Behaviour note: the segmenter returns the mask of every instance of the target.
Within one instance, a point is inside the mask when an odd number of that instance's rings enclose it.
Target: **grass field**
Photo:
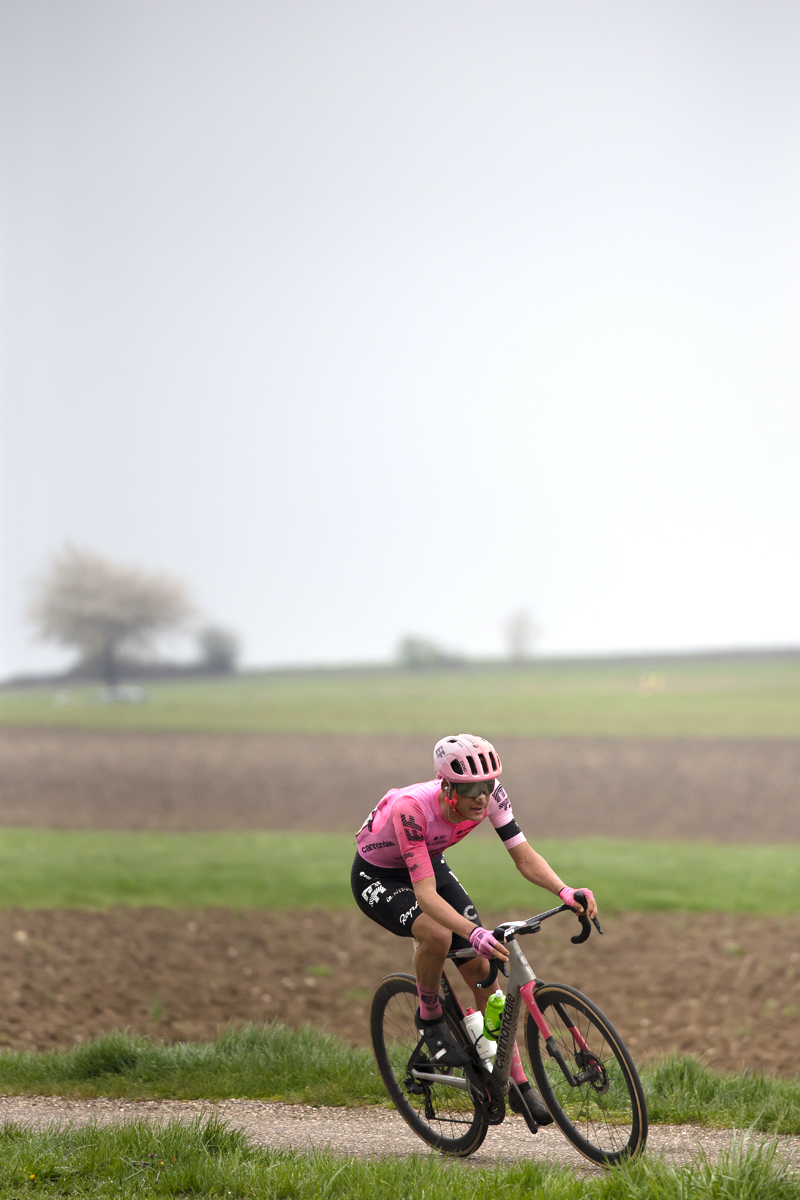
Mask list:
[[[80,1098],[101,1096],[134,1099],[223,1099],[231,1096],[314,1105],[390,1105],[370,1051],[351,1047],[334,1036],[309,1029],[291,1030],[279,1024],[225,1031],[215,1043],[165,1043],[115,1032],[68,1051],[31,1053],[0,1052],[0,1088],[4,1094],[62,1095]],[[787,1081],[746,1071],[736,1074],[714,1073],[691,1057],[670,1057],[655,1065],[640,1068],[651,1122],[667,1124],[698,1124],[715,1127],[750,1128],[769,1133],[800,1134],[800,1077]]]
[[[351,835],[286,833],[208,833],[98,832],[7,829],[0,831],[0,907],[47,908],[104,908],[114,905],[184,907],[276,908],[280,909],[353,907],[348,877],[355,847]],[[598,838],[569,840],[542,840],[537,846],[563,878],[589,878],[605,909],[719,911],[763,914],[800,911],[800,854],[795,846],[745,846]],[[496,839],[474,839],[450,850],[447,861],[470,881],[470,893],[478,908],[496,912],[512,908],[551,907],[554,897],[531,886],[514,870]]]
[[[326,1152],[307,1155],[292,1151],[272,1151],[251,1146],[243,1134],[212,1118],[184,1125],[174,1121],[159,1129],[141,1121],[112,1128],[25,1130],[9,1125],[0,1132],[0,1196],[9,1200],[32,1195],[64,1197],[252,1197],[256,1200],[447,1200],[529,1200],[621,1200],[622,1196],[639,1200],[799,1200],[800,1178],[781,1162],[774,1145],[747,1150],[741,1142],[715,1162],[699,1157],[685,1166],[672,1168],[659,1158],[641,1160],[599,1175],[584,1177],[567,1168],[556,1168],[531,1161],[507,1167],[477,1167],[428,1155],[407,1159],[339,1157]]]
[[[410,733],[440,735],[442,729],[476,728],[486,736],[740,736],[800,737],[800,657],[614,662],[545,662],[523,666],[473,666],[432,671],[390,669],[272,673],[227,680],[148,684],[146,704],[101,704],[96,687],[56,692],[55,688],[7,689],[0,693],[0,725],[152,730],[333,733]]]

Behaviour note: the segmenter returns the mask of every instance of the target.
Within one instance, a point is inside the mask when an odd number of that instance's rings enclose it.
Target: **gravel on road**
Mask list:
[[[0,1097],[0,1121],[26,1126],[107,1124],[144,1118],[160,1124],[172,1119],[187,1121],[213,1114],[244,1132],[253,1143],[269,1148],[305,1151],[326,1150],[346,1156],[376,1157],[434,1153],[412,1132],[395,1111],[373,1108],[316,1107],[250,1100],[198,1101],[129,1101],[109,1099],[74,1100],[55,1097],[16,1097]],[[510,1114],[499,1128],[491,1129],[481,1149],[467,1160],[448,1160],[475,1165],[509,1165],[521,1159],[532,1159],[582,1170],[598,1170],[573,1149],[556,1127],[548,1127],[532,1138],[522,1118]],[[650,1127],[648,1150],[679,1166],[701,1151],[713,1158],[742,1135],[757,1143],[763,1135],[688,1125]],[[800,1170],[800,1137],[779,1137],[780,1154]]]

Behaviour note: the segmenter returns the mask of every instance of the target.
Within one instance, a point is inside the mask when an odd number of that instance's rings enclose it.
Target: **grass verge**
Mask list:
[[[104,908],[121,904],[132,906],[262,908],[288,909],[353,907],[349,878],[355,840],[348,834],[260,833],[179,833],[0,829],[0,908]],[[564,878],[589,878],[603,909],[721,911],[763,914],[800,911],[800,855],[796,846],[746,846],[660,841],[595,838],[536,841],[536,846]],[[448,861],[466,881],[478,909],[495,913],[518,907],[530,912],[552,906],[552,895],[534,889],[512,868],[498,838],[476,836],[448,851]]]
[[[432,1156],[365,1160],[319,1152],[272,1151],[249,1145],[244,1135],[213,1119],[184,1125],[174,1121],[159,1128],[143,1121],[102,1128],[31,1130],[7,1125],[0,1133],[0,1197],[16,1200],[23,1196],[86,1197],[244,1197],[268,1200],[398,1200],[399,1196],[437,1200],[513,1200],[535,1196],[540,1200],[713,1200],[799,1200],[800,1180],[781,1160],[773,1143],[749,1148],[740,1141],[714,1161],[702,1155],[683,1167],[674,1168],[658,1158],[646,1159],[597,1175],[582,1178],[567,1168],[556,1168],[530,1161],[508,1167],[481,1168]]]
[[[486,736],[663,736],[800,737],[800,653],[783,657],[612,661],[469,665],[456,669],[414,671],[397,669],[286,671],[217,680],[151,683],[146,686],[146,704],[100,704],[98,688],[35,687],[0,691],[0,725],[95,729],[342,734],[425,734],[435,739],[448,729],[478,729]]]
[[[350,1047],[337,1038],[307,1028],[295,1032],[279,1024],[226,1031],[215,1043],[163,1043],[118,1032],[63,1052],[19,1053],[5,1050],[0,1056],[0,1093],[143,1099],[222,1099],[230,1097],[277,1100],[314,1105],[343,1105],[388,1104],[387,1097],[370,1051]],[[800,1077],[790,1081],[752,1074],[724,1075],[712,1072],[693,1058],[671,1058],[641,1071],[651,1122],[667,1124],[700,1124],[717,1127],[748,1128],[772,1134],[800,1134]]]
[[[116,1031],[66,1051],[26,1052],[0,1052],[0,1094],[61,1095],[82,1098],[102,1096],[131,1099],[194,1099],[255,1098],[316,1105],[344,1105],[383,1104],[387,1098],[370,1050],[352,1048],[336,1037],[307,1028],[296,1031],[274,1022],[263,1027],[250,1026],[224,1031],[215,1043],[165,1043]]]

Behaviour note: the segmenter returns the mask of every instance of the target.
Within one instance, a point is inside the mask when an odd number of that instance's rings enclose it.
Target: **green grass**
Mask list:
[[[149,684],[147,704],[99,704],[97,688],[71,689],[68,703],[55,703],[55,688],[7,689],[0,693],[0,725],[99,729],[380,734],[423,734],[437,738],[443,731],[468,727],[488,737],[597,735],[604,736],[800,736],[800,655],[784,658],[634,662],[544,662],[518,667],[490,665],[431,671],[404,671],[398,669],[270,673],[223,680]]]
[[[225,1031],[215,1043],[166,1043],[116,1032],[66,1051],[26,1052],[0,1052],[0,1089],[3,1094],[63,1095],[75,1098],[102,1097],[132,1099],[220,1099],[231,1097],[276,1100],[297,1104],[345,1106],[390,1104],[370,1052],[347,1045],[337,1037],[308,1028],[293,1031],[279,1024]],[[800,1077],[786,1080],[744,1072],[736,1076],[714,1073],[694,1059],[672,1057],[641,1071],[651,1122],[667,1124],[699,1124],[714,1127],[751,1128],[772,1134],[800,1134]]]
[[[0,1093],[9,1094],[67,1095],[81,1098],[103,1096],[136,1099],[221,1099],[233,1096],[318,1105],[385,1104],[387,1096],[370,1051],[349,1046],[337,1038],[308,1028],[294,1031],[280,1024],[226,1030],[215,1043],[165,1043],[120,1032],[109,1034],[66,1051],[26,1052],[0,1051]]]
[[[543,1200],[669,1200],[799,1200],[800,1178],[782,1163],[773,1144],[748,1151],[740,1141],[716,1162],[701,1156],[677,1169],[654,1157],[598,1175],[583,1178],[567,1168],[554,1168],[530,1160],[513,1166],[480,1167],[431,1155],[367,1160],[321,1152],[272,1151],[250,1145],[243,1134],[212,1118],[184,1125],[174,1121],[158,1129],[142,1120],[108,1128],[24,1129],[11,1125],[0,1131],[0,1197],[16,1200],[24,1196],[83,1197],[247,1197],[256,1200],[413,1200]]]
[[[354,904],[348,881],[355,846],[351,835],[288,833],[177,833],[0,829],[0,907],[45,908],[103,908],[121,904],[134,906],[262,908],[351,908]],[[592,885],[603,909],[713,911],[759,913],[800,912],[800,854],[797,846],[750,846],[595,838],[568,840],[543,840],[535,844],[562,876]],[[478,909],[494,913],[514,908],[534,912],[556,903],[550,894],[534,888],[519,875],[497,839],[478,835],[449,851],[447,860],[465,883]]]
[[[644,1068],[641,1073],[646,1094],[650,1121],[655,1124],[695,1124],[721,1127],[750,1128],[773,1133],[800,1134],[800,1074],[793,1080],[782,1080],[745,1071],[739,1074],[724,1074],[713,1072],[693,1058],[670,1056],[658,1065]]]

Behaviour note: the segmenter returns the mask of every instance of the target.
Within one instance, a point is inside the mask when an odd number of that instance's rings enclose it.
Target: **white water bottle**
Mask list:
[[[484,1026],[484,1019],[483,1014],[467,1007],[463,1020],[463,1024],[470,1040],[476,1047],[480,1056],[487,1066],[492,1067],[498,1044],[489,1040],[483,1036]]]

